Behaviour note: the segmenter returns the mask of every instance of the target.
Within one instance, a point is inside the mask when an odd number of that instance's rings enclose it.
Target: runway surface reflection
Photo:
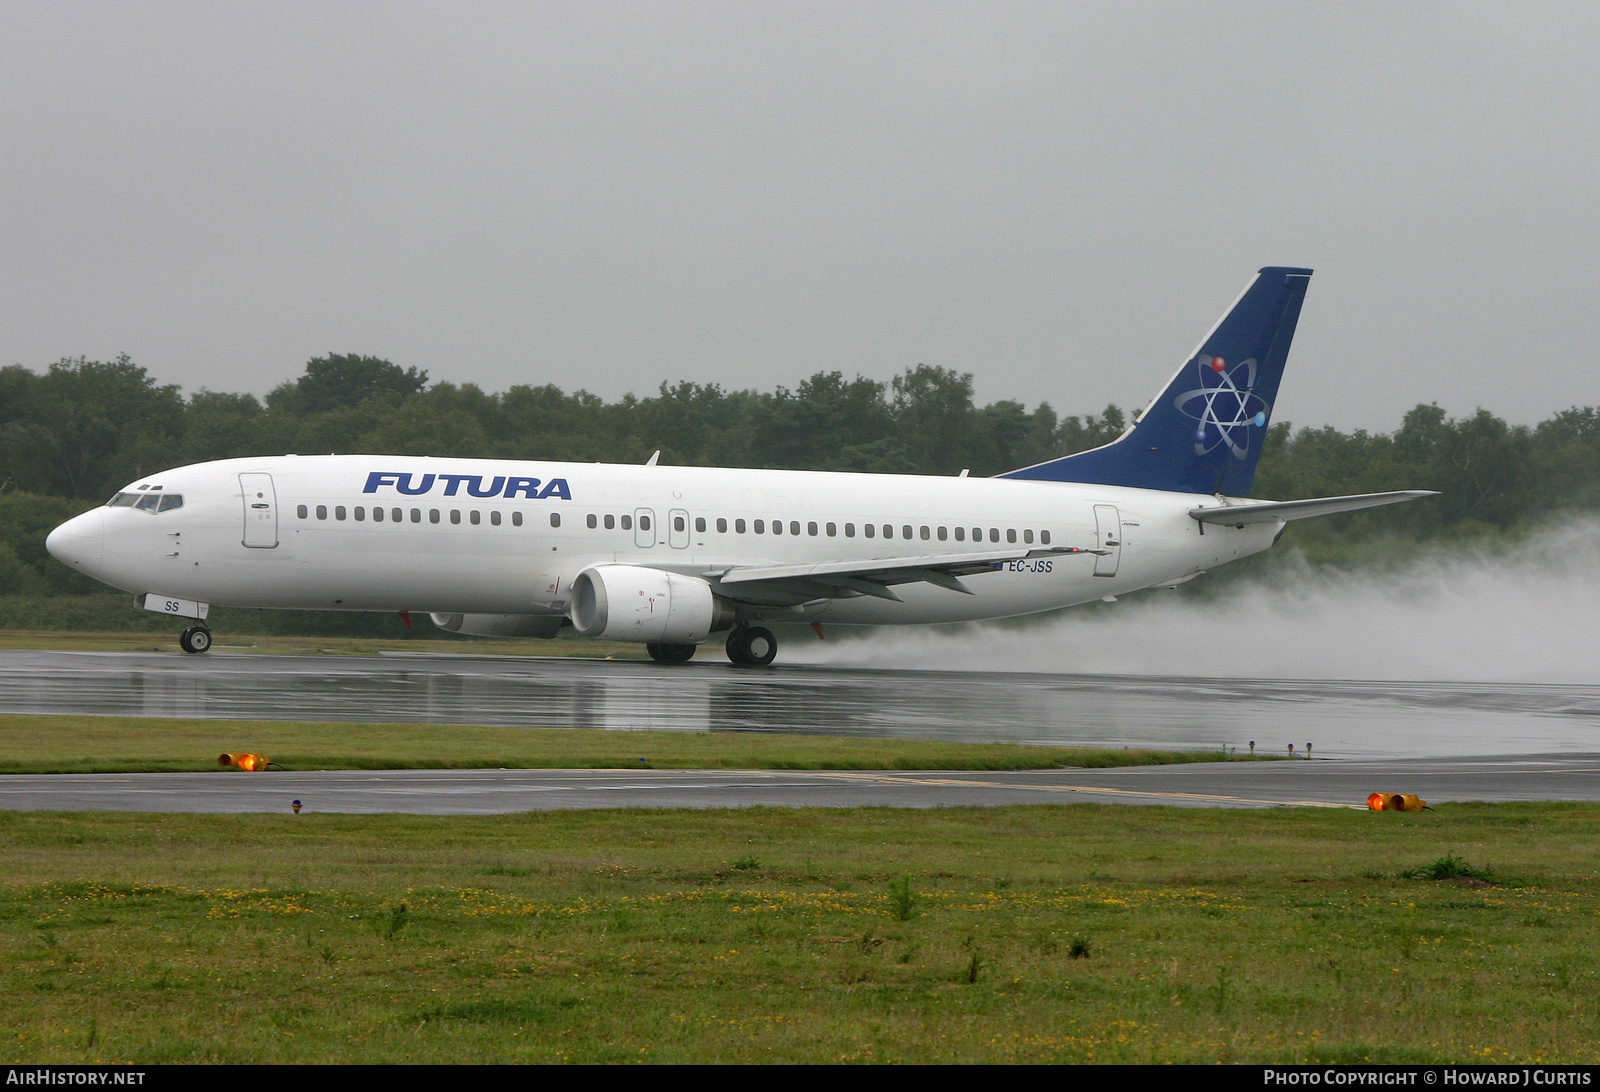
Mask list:
[[[5,712],[226,718],[420,722],[691,731],[751,731],[1205,749],[1314,747],[1316,756],[1355,758],[1600,752],[1600,685],[1281,680],[855,669],[833,665],[741,670],[716,662],[664,667],[646,662],[393,653],[374,657],[0,651],[0,688]]]

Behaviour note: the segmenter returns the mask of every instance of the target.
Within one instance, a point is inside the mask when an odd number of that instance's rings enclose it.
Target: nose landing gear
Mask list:
[[[208,651],[212,644],[212,636],[208,628],[201,626],[192,626],[184,629],[180,636],[180,645],[186,653],[196,654]]]

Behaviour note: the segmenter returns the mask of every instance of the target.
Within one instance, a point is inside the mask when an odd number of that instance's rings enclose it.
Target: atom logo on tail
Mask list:
[[[1250,450],[1250,429],[1265,427],[1270,406],[1252,392],[1256,378],[1257,360],[1251,358],[1230,367],[1222,357],[1202,354],[1195,361],[1199,375],[1200,387],[1182,393],[1175,398],[1173,404],[1178,411],[1199,422],[1194,435],[1196,456],[1207,454],[1224,444],[1236,459],[1244,459]]]

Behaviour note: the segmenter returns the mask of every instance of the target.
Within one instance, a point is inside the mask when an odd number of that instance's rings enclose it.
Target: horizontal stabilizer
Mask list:
[[[1437,495],[1437,491],[1419,490],[1389,492],[1280,502],[1248,502],[1199,507],[1189,510],[1189,515],[1200,522],[1234,526],[1276,521],[1287,521],[1372,508]]]

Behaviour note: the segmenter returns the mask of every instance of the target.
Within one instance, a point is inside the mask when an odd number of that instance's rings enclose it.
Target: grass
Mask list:
[[[1501,883],[1491,869],[1473,866],[1454,854],[1448,854],[1428,863],[1399,873],[1402,878],[1439,881],[1471,881],[1490,886]]]
[[[1579,848],[1600,837],[1600,807],[1584,804],[1449,805],[1418,815],[1325,810],[1227,811],[1081,805],[906,812],[886,809],[557,812],[497,817],[208,816],[0,813],[0,1027],[11,1062],[904,1062],[1587,1063],[1599,1062],[1600,869]],[[1410,878],[1441,855],[1499,876],[1498,886]]]
[[[173,772],[215,770],[221,752],[257,751],[286,769],[541,768],[919,769],[1034,769],[1064,766],[1097,767],[1245,759],[1216,752],[1124,750],[727,732],[704,733],[413,724],[377,724],[126,717],[0,715],[0,773]]]

